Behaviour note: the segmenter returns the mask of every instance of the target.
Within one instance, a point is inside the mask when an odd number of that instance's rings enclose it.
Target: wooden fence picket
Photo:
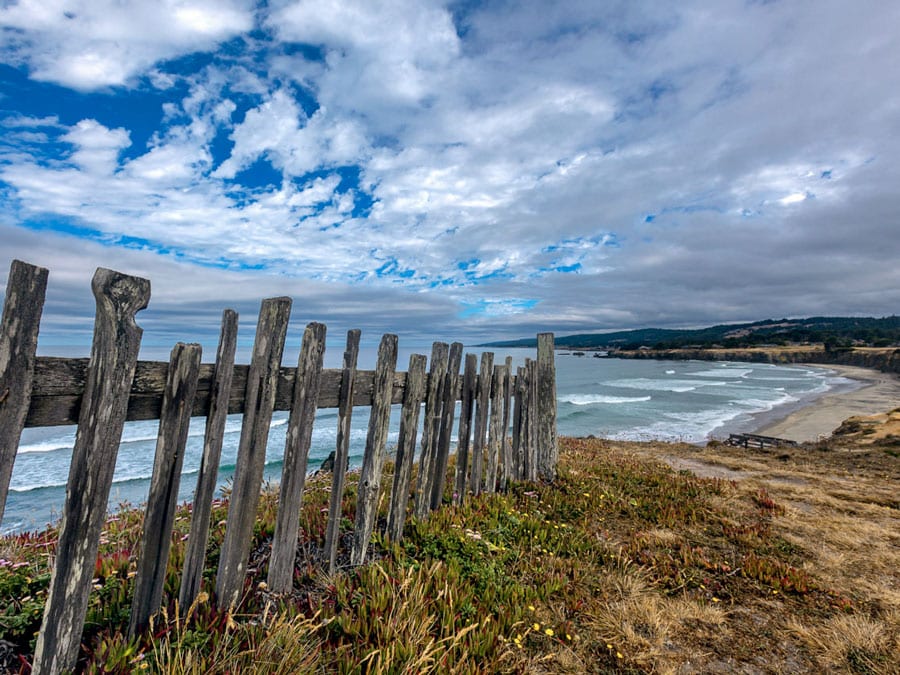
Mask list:
[[[484,453],[487,429],[490,398],[490,389],[493,367],[493,353],[485,352],[481,354],[480,370],[478,380],[474,422],[474,438],[472,446],[472,466],[470,478],[470,489],[473,495],[478,495],[483,491],[484,471]]]
[[[460,396],[461,406],[458,433],[456,476],[454,499],[454,504],[460,504],[468,492],[468,475],[470,460],[470,443],[476,387],[477,369],[477,356],[473,354],[466,354],[464,372]]]
[[[190,607],[200,591],[209,535],[211,509],[216,486],[227,418],[228,404],[232,383],[237,340],[238,314],[227,308],[223,314],[215,364],[211,380],[210,404],[206,420],[203,453],[192,505],[190,530],[185,553],[185,560],[179,592],[179,605],[184,608]]]
[[[75,666],[95,567],[101,529],[106,515],[108,499],[143,330],[134,321],[136,313],[147,306],[150,296],[150,284],[148,280],[100,268],[93,274],[92,289],[96,302],[94,335],[70,469],[55,562],[45,607],[42,625],[37,641],[33,669],[35,675],[54,674],[69,670]]]
[[[432,349],[430,368],[425,402],[424,425],[420,451],[415,500],[415,516],[424,519],[430,508],[434,470],[437,448],[439,442],[442,407],[442,385],[447,372],[449,357],[449,348],[446,343],[434,342]]]
[[[426,374],[426,356],[414,354],[410,356],[405,394],[401,416],[397,451],[387,527],[387,536],[396,542],[401,539],[409,501],[410,485],[421,405],[424,399]]]
[[[351,564],[355,566],[364,562],[373,529],[379,497],[391,408],[393,382],[397,358],[398,339],[396,335],[387,334],[382,337],[378,352],[372,410],[370,414],[365,453],[359,480],[356,518],[353,545],[351,552]]]
[[[330,496],[328,520],[326,525],[325,556],[328,561],[329,573],[334,573],[335,569],[342,510],[343,493],[349,456],[350,428],[353,405],[353,392],[360,341],[360,331],[352,328],[347,335],[346,348],[343,358],[343,366],[338,399],[338,423],[336,445],[333,467],[332,487]]]
[[[184,457],[190,422],[190,413],[195,395],[202,350],[199,344],[178,343],[172,351],[160,420],[153,471],[143,524],[143,531],[128,631],[128,635],[132,638],[147,628],[150,619],[159,609],[162,597]]]
[[[279,370],[283,352],[291,306],[291,298],[283,297],[264,300],[260,311],[245,396],[245,410],[223,544],[221,550],[216,586],[216,591],[219,605],[224,608],[234,608],[239,602],[243,589],[265,462],[266,446],[277,389]]]
[[[27,415],[31,396],[38,335],[49,273],[47,269],[34,266],[14,259],[10,267],[0,328],[0,522],[3,516],[15,457]]]
[[[432,471],[430,509],[435,510],[440,506],[442,499],[446,481],[446,476],[449,459],[452,432],[459,382],[459,373],[463,350],[463,345],[457,341],[450,345],[447,369],[442,386],[441,399],[442,408],[438,438],[436,457]]]
[[[307,470],[308,457],[315,418],[324,357],[326,328],[324,324],[314,322],[307,326],[304,333],[294,384],[294,398],[288,422],[283,460],[282,477],[279,488],[279,502],[267,580],[269,588],[275,593],[284,593],[291,590],[302,496]]]

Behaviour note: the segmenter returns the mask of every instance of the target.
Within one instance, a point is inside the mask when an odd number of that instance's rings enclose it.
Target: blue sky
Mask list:
[[[250,326],[262,296],[292,295],[295,321],[325,320],[333,336],[358,326],[374,338],[388,330],[415,339],[479,340],[553,330],[560,334],[648,326],[683,326],[817,314],[889,315],[900,310],[900,174],[896,159],[900,154],[900,5],[894,2],[796,1],[574,2],[180,1],[18,1],[0,7],[0,266],[17,257],[51,269],[44,333],[46,342],[85,341],[91,329],[90,275],[98,264],[149,277],[154,287],[151,305],[139,318],[151,342],[214,334],[222,308],[235,307]]]

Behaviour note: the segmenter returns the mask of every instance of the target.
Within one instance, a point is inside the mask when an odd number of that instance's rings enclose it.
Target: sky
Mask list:
[[[810,315],[888,315],[900,312],[900,6],[895,0],[536,1],[222,0],[6,0],[0,4],[0,285],[14,257],[51,270],[40,344],[45,353],[55,346],[89,344],[94,312],[89,280],[98,265],[151,279],[151,305],[137,316],[147,345],[215,337],[223,308],[240,311],[242,335],[250,336],[262,297],[292,296],[294,334],[309,320],[325,321],[332,340],[357,327],[370,342],[388,331],[410,341],[495,339],[647,327],[685,327]]]

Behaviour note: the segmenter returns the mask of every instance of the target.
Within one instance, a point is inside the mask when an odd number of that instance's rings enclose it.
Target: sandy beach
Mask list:
[[[886,412],[900,406],[900,379],[895,375],[869,369],[849,366],[829,365],[828,368],[836,371],[842,376],[865,383],[863,387],[850,392],[825,395],[813,401],[807,406],[794,411],[784,418],[774,422],[770,420],[756,433],[803,442],[814,441],[831,434],[847,417],[873,415]]]

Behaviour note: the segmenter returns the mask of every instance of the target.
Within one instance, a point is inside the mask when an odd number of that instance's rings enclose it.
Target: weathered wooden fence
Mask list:
[[[238,314],[225,309],[215,363],[202,365],[200,345],[177,343],[168,362],[137,361],[142,332],[134,317],[150,300],[150,281],[100,268],[91,282],[97,307],[90,359],[36,357],[36,346],[49,271],[14,260],[8,279],[0,333],[0,515],[2,519],[17,447],[24,427],[78,424],[52,577],[33,668],[35,674],[63,672],[75,666],[123,424],[128,420],[159,419],[159,434],[139,556],[129,632],[142,632],[160,607],[189,421],[192,416],[206,416],[204,445],[179,596],[180,605],[188,607],[200,591],[212,503],[227,414],[242,413],[243,423],[215,589],[219,606],[234,607],[242,595],[261,485],[272,411],[290,410],[267,585],[274,592],[290,591],[299,527],[299,514],[316,409],[339,408],[338,427],[323,565],[335,569],[353,406],[372,406],[359,484],[350,563],[363,564],[374,528],[392,404],[403,404],[386,535],[399,540],[409,510],[420,519],[443,503],[457,400],[461,402],[452,501],[505,488],[511,480],[554,480],[557,462],[555,365],[552,333],[539,334],[537,356],[513,375],[511,358],[496,366],[490,353],[463,356],[463,345],[434,342],[428,374],[425,355],[411,355],[407,372],[397,372],[397,335],[382,336],[375,371],[356,370],[360,331],[349,330],[342,369],[323,369],[326,326],[312,322],[306,327],[296,368],[281,367],[292,299],[274,298],[262,301],[250,366],[234,364]],[[421,404],[425,403],[416,485],[412,481]]]

